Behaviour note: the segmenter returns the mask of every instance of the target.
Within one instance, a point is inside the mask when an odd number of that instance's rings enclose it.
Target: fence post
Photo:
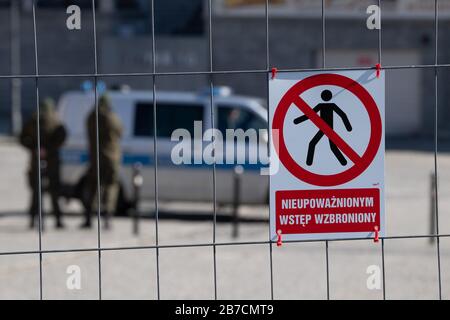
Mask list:
[[[430,227],[430,233],[431,235],[435,235],[436,231],[436,194],[435,183],[436,177],[434,172],[433,171],[430,175]],[[430,243],[433,244],[435,240],[435,237],[430,237]]]
[[[233,238],[237,238],[239,234],[238,226],[239,220],[239,208],[241,200],[241,182],[242,174],[244,173],[244,169],[242,165],[238,165],[234,167],[233,176],[233,209],[232,224],[233,222],[232,231],[232,236]]]
[[[10,62],[12,75],[19,75],[21,72],[21,15],[19,1],[11,1],[10,14],[10,50],[11,60]],[[11,80],[11,133],[16,136],[20,133],[22,127],[21,100],[22,80],[19,78],[15,78]]]
[[[139,208],[139,204],[140,198],[141,188],[143,184],[143,177],[141,172],[142,168],[142,167],[141,163],[135,163],[133,166],[133,172],[132,176],[133,190],[134,191],[133,198],[133,234],[138,236],[139,232],[140,215]]]

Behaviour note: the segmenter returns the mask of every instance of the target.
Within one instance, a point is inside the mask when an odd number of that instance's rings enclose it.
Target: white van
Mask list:
[[[212,127],[209,91],[200,93],[157,91],[157,133],[158,199],[165,201],[213,201],[213,166],[209,163],[175,165],[171,157],[172,149],[180,142],[171,140],[173,131],[180,128],[186,129],[194,136],[194,121],[202,121],[204,130]],[[132,179],[134,164],[140,164],[144,181],[141,191],[141,199],[154,199],[155,161],[154,155],[153,98],[152,91],[112,91],[107,93],[111,100],[113,109],[121,119],[124,129],[122,144],[123,157],[121,171],[121,195],[118,205],[121,206],[134,197]],[[93,109],[95,97],[92,91],[72,91],[63,95],[58,104],[58,110],[69,135],[61,153],[62,166],[61,175],[63,184],[82,188],[83,179],[88,163],[86,124],[86,118]],[[227,90],[221,89],[214,95],[215,113],[215,127],[225,134],[225,129],[232,129],[228,120],[232,114],[235,119],[235,126],[246,130],[250,128],[267,130],[267,111],[263,102],[257,98],[233,95]],[[268,165],[259,163],[243,164],[244,173],[242,174],[240,200],[243,204],[262,204],[268,202],[269,178],[260,174],[260,169]],[[234,164],[216,164],[216,194],[218,204],[228,204],[233,202],[233,185]],[[267,146],[267,135],[262,137]],[[256,151],[256,146],[246,146]],[[205,142],[202,143],[201,148],[205,148]],[[222,155],[216,154],[217,159]]]

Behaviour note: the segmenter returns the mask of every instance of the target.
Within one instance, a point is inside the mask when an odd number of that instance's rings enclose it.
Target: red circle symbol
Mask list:
[[[382,134],[382,120],[377,106],[374,100],[367,90],[354,80],[345,76],[336,74],[321,74],[311,76],[300,81],[290,88],[282,98],[278,105],[273,118],[272,133],[274,137],[278,136],[280,139],[272,139],[280,160],[289,172],[299,179],[310,184],[320,186],[333,186],[343,184],[352,180],[364,172],[374,159],[377,153],[381,142]],[[304,92],[312,88],[323,85],[329,85],[341,87],[355,95],[363,104],[369,116],[371,132],[369,142],[367,148],[362,156],[358,155],[347,143],[312,110],[300,96]],[[286,147],[283,130],[285,118],[288,110],[292,104],[296,105],[335,145],[353,162],[353,166],[342,172],[330,175],[322,175],[311,172],[301,167],[292,157]]]

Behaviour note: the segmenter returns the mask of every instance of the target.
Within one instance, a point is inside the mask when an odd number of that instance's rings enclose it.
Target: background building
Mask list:
[[[88,74],[94,72],[94,48],[91,0],[66,1],[38,0],[37,21],[39,65],[39,74]],[[150,1],[98,0],[97,16],[98,63],[99,73],[151,72],[153,64],[151,33],[151,14]],[[209,70],[208,21],[205,21],[208,1],[155,0],[156,66],[158,72],[197,71]],[[265,0],[213,0],[213,61],[215,70],[265,70],[267,60],[266,53]],[[322,65],[322,36],[321,2],[309,0],[270,0],[269,16],[270,66],[281,68],[316,68]],[[382,65],[411,65],[434,64],[435,55],[434,22],[434,0],[383,0],[382,5]],[[339,67],[374,66],[378,61],[378,30],[370,30],[366,27],[367,7],[379,2],[375,0],[335,0],[326,2],[326,65]],[[386,114],[388,135],[429,136],[433,135],[434,100],[434,69],[387,70]],[[9,1],[0,1],[0,37],[11,41],[0,43],[0,74],[35,74],[33,26],[31,1],[19,1],[20,7],[15,19]],[[35,88],[34,79],[21,79],[21,101],[13,98],[12,80],[3,78],[0,82],[0,132],[11,132],[11,106],[19,104],[25,116],[34,108]],[[260,96],[265,96],[265,75],[261,73],[249,74],[239,75],[218,75],[213,78],[216,85],[230,85],[238,93]],[[200,76],[157,77],[157,88],[173,90],[198,90],[207,85],[207,77]],[[450,63],[450,48],[444,39],[449,35],[450,1],[440,0],[439,5],[439,63]],[[41,79],[40,84],[41,94],[57,97],[64,91],[78,89],[83,81],[93,79],[78,78]],[[439,74],[439,134],[445,136],[450,127],[446,124],[450,119],[446,86],[449,79],[447,72]],[[151,77],[107,78],[103,79],[109,86],[127,84],[136,89],[152,89]],[[71,4],[78,4],[82,9],[82,29],[78,31],[67,30],[65,22],[68,16],[64,8]]]
[[[269,11],[270,65],[280,68],[316,68],[322,66],[322,36],[321,1],[293,0],[272,1]],[[222,68],[264,68],[266,58],[264,54],[266,43],[264,26],[265,22],[265,1],[251,0],[223,0],[215,2],[215,62]],[[410,65],[435,64],[434,16],[434,1],[391,0],[382,2],[382,65]],[[372,0],[336,0],[325,2],[326,32],[326,67],[341,67],[374,66],[378,61],[378,30],[369,30],[366,26],[368,6],[379,3]],[[391,136],[408,135],[428,136],[433,134],[434,108],[434,70],[416,69],[414,70],[388,70],[386,78],[386,108],[387,134]],[[445,40],[449,34],[449,25],[450,1],[439,1],[439,63],[448,63],[450,59],[450,48]],[[439,74],[439,134],[446,135],[450,127],[447,123],[450,117],[447,91],[448,75],[445,71]],[[258,94],[258,88],[248,85],[248,94]],[[255,82],[246,80],[242,87]]]

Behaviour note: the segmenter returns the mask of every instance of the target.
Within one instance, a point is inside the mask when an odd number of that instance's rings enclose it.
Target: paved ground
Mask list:
[[[389,235],[430,234],[429,175],[433,168],[433,154],[428,152],[389,151],[386,158],[387,226]],[[388,299],[409,298],[434,299],[438,298],[437,248],[426,239],[386,240],[386,294]],[[6,141],[0,141],[0,252],[36,250],[38,246],[38,233],[27,230],[24,212],[27,205],[28,193],[23,175],[26,165],[26,154],[18,147]],[[273,247],[274,298],[299,299],[326,299],[326,271],[324,242],[323,243],[285,244],[282,248]],[[260,299],[270,298],[270,265],[268,245],[236,245],[217,248],[217,296],[222,299]],[[160,279],[161,297],[165,299],[209,299],[214,297],[213,252],[211,247],[164,249],[160,250]],[[156,299],[156,258],[154,250],[128,250],[124,251],[110,251],[102,253],[102,292],[104,298]],[[381,246],[370,241],[330,242],[330,293],[332,299],[380,299],[383,291],[367,289],[367,266],[381,264]],[[44,254],[43,259],[43,293],[45,299],[94,299],[98,297],[98,256],[96,252]],[[0,256],[0,299],[35,299],[39,297],[39,256],[30,254]],[[212,238],[212,223],[206,219],[197,221],[161,219],[159,232],[161,244],[177,244],[210,242]],[[43,249],[92,248],[97,246],[97,231],[79,231],[80,216],[66,218],[67,228],[64,232],[52,229],[53,220],[49,219],[42,243]],[[142,221],[140,237],[133,237],[131,221],[117,218],[112,231],[102,233],[102,247],[154,245],[155,233],[154,220]],[[440,230],[442,234],[450,234],[450,154],[439,154],[440,179],[439,206],[440,214]],[[219,223],[217,229],[217,242],[266,240],[268,236],[268,225],[264,223],[248,223],[241,225],[239,238],[231,239],[231,227],[229,223]],[[443,298],[450,298],[450,238],[441,240],[441,272]],[[69,265],[78,265],[81,269],[82,290],[68,290],[66,284],[68,275],[66,271]],[[268,207],[242,208],[242,214],[247,217],[268,218]],[[173,212],[175,207],[163,204],[162,211]],[[203,205],[197,211],[205,211],[209,205]],[[189,211],[197,208],[190,206]]]

